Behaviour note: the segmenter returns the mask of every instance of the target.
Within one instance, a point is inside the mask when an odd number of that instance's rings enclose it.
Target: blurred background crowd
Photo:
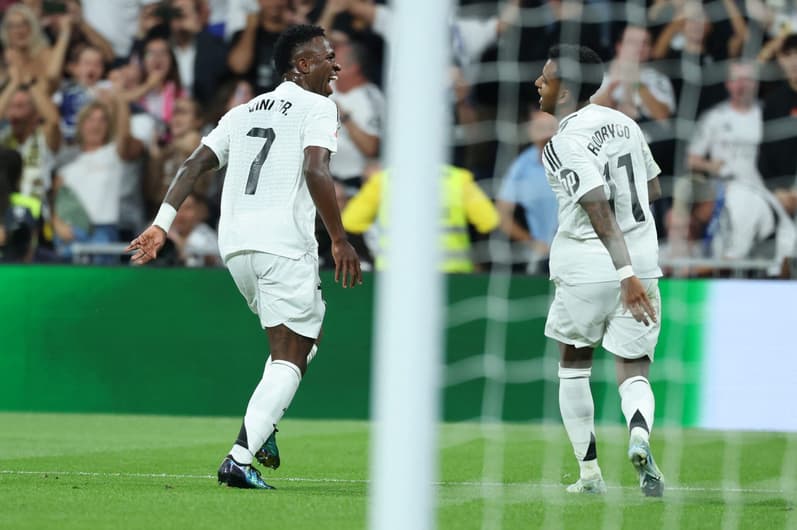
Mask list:
[[[661,0],[630,2],[599,0],[460,0],[447,28],[453,51],[447,95],[451,107],[450,164],[441,170],[443,270],[469,273],[503,266],[518,272],[545,273],[550,245],[557,227],[556,204],[541,165],[541,149],[557,129],[556,119],[537,110],[536,80],[552,43],[586,43],[606,60],[606,79],[592,102],[616,108],[640,122],[662,171],[663,198],[653,204],[666,274],[687,276],[720,275],[789,276],[797,246],[797,1],[793,0]],[[315,23],[326,28],[342,69],[332,97],[340,110],[339,150],[331,162],[344,222],[365,262],[379,268],[383,239],[378,221],[385,178],[392,178],[381,164],[386,108],[386,50],[412,35],[390,36],[390,6],[373,0],[0,0],[0,262],[125,264],[124,244],[150,222],[177,168],[226,111],[277,85],[271,54],[276,37],[292,23]],[[224,169],[201,181],[180,210],[159,261],[163,265],[220,266],[215,233]],[[329,265],[329,244],[318,230],[321,259]]]

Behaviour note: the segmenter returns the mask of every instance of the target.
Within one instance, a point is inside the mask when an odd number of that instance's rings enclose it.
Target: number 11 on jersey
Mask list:
[[[625,169],[628,179],[630,195],[631,195],[631,210],[635,221],[642,222],[646,219],[645,214],[639,200],[638,193],[636,187],[635,176],[632,159],[630,153],[626,153],[617,159],[617,169]],[[604,168],[604,176],[611,189],[613,196],[611,202],[613,211],[615,206],[614,202],[616,198],[616,185],[612,179],[609,162],[607,162]]]
[[[247,132],[247,136],[261,138],[265,139],[264,144],[251,164],[245,188],[245,194],[250,195],[254,195],[256,191],[261,170],[268,156],[271,147],[276,137],[274,130],[271,127],[266,129],[262,128],[254,127]]]

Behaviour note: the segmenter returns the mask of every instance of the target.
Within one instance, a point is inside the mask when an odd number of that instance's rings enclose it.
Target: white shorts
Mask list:
[[[635,320],[630,312],[624,310],[620,298],[619,283],[607,282],[573,285],[557,282],[554,299],[550,308],[545,328],[545,335],[562,343],[578,347],[595,347],[601,342],[606,350],[618,356],[629,359],[635,359],[648,356],[652,361],[660,330],[661,310],[661,302],[657,279],[641,279],[656,313],[658,321],[647,326]]]
[[[299,335],[310,338],[317,338],[320,332],[325,312],[325,304],[322,297],[317,257],[308,254],[296,259],[260,252],[245,252],[232,255],[225,262],[236,285],[252,311],[259,317],[261,326],[265,329],[283,324]]]

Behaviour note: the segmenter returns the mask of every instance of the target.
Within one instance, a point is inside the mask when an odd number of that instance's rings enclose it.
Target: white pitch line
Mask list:
[[[173,474],[161,473],[132,473],[110,472],[65,471],[0,470],[0,475],[42,475],[65,476],[109,477],[130,478],[206,479],[215,479],[216,475]],[[522,486],[548,488],[563,488],[564,484],[548,483],[518,482],[507,483],[497,482],[463,481],[441,481],[434,484],[440,486],[504,487],[502,486],[515,487]],[[749,488],[720,488],[684,486],[667,486],[666,491],[699,492],[724,492],[762,494],[785,494],[785,490],[777,489]],[[281,481],[294,482],[321,483],[368,484],[370,480],[356,479],[285,477],[272,476],[268,477]],[[628,486],[608,486],[609,489],[626,490],[635,490],[639,488]]]

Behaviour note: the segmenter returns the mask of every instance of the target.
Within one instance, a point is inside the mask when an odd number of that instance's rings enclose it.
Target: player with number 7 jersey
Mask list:
[[[283,82],[275,89],[229,111],[201,142],[213,150],[222,166],[226,164],[227,168],[222,196],[219,226],[219,245],[222,258],[241,251],[260,251],[295,259],[307,253],[315,253],[317,248],[315,236],[315,209],[303,175],[304,149],[309,146],[323,147],[334,153],[337,149],[337,108],[331,99],[304,89],[292,82]]]
[[[600,105],[589,104],[562,118],[558,131],[543,149],[543,162],[549,183],[556,195],[559,203],[559,228],[551,246],[550,265],[551,277],[570,284],[616,281],[617,273],[607,250],[595,231],[588,215],[578,202],[586,193],[598,187],[602,187],[625,239],[636,275],[641,278],[656,278],[662,275],[658,262],[658,241],[654,219],[649,206],[648,183],[659,175],[660,168],[653,158],[643,134],[636,122],[620,112]]]
[[[275,68],[284,81],[275,89],[229,111],[178,170],[152,225],[129,244],[133,263],[143,264],[155,259],[163,246],[178,209],[201,175],[226,165],[219,228],[220,251],[234,282],[267,335],[271,351],[261,379],[250,398],[239,434],[217,472],[219,483],[238,488],[272,489],[252,464],[256,458],[262,465],[276,469],[281,464],[276,442],[277,425],[291,403],[309,363],[314,358],[326,308],[322,298],[315,236],[315,217],[318,212],[331,238],[336,280],[345,288],[362,283],[359,260],[343,229],[328,161],[337,148],[337,107],[327,98],[341,68],[321,26],[297,25],[284,30],[273,47]],[[245,379],[231,367],[221,374],[220,391]]]

